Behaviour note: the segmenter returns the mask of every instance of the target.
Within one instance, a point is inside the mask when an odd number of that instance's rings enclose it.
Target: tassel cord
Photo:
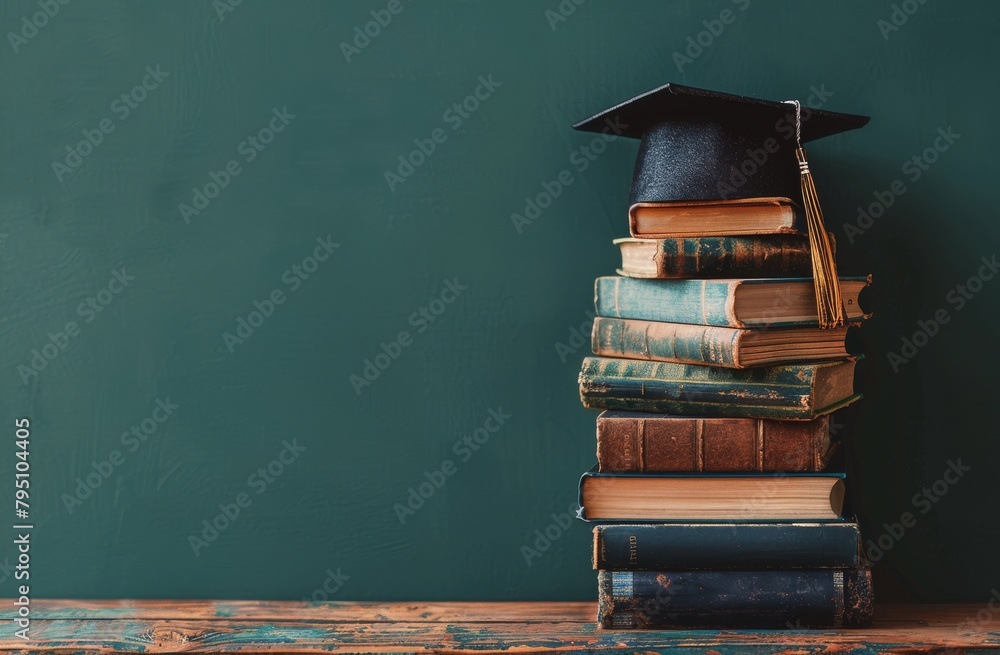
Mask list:
[[[801,106],[799,101],[787,101],[796,107],[796,157],[800,171],[800,181],[809,239],[818,321],[821,328],[828,329],[845,325],[845,316],[843,300],[833,247],[826,229],[815,183],[809,168],[805,151],[801,145]]]

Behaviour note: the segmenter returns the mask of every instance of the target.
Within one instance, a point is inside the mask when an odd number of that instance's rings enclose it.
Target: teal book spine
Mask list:
[[[732,369],[663,362],[595,357],[584,358],[579,380],[581,397],[584,407],[639,412],[659,412],[684,416],[764,418],[809,420],[845,406],[860,397],[848,392],[843,397],[831,398],[829,390],[824,390],[820,399],[816,394],[818,380],[853,379],[854,360],[812,364],[769,366],[747,369]]]
[[[595,306],[597,315],[604,317],[737,328],[817,326],[812,280],[807,278],[697,279],[650,279],[604,276],[595,280]],[[871,281],[867,278],[841,277],[848,322],[862,321],[867,315],[862,311],[860,293]],[[745,296],[756,298],[757,306],[744,306],[738,311],[737,296],[740,292]],[[761,312],[760,302],[777,310]]]
[[[595,284],[595,306],[598,317],[621,318],[727,327],[742,327],[733,311],[733,294],[740,281],[736,280],[647,280],[622,277],[599,277]]]
[[[668,323],[597,317],[592,330],[592,349],[595,354],[610,357],[636,359],[646,359],[727,367],[737,367],[736,352],[741,330],[737,329],[675,323]]]

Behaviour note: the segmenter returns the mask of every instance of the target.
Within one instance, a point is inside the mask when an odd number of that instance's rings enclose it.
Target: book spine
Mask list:
[[[812,382],[815,369],[808,366],[779,366],[748,369],[731,369],[637,360],[589,357],[584,359],[579,379],[581,399],[585,407],[591,408],[675,414],[683,416],[806,419],[816,418],[812,401]]]
[[[736,353],[741,331],[737,329],[599,317],[595,319],[592,335],[592,348],[594,353],[601,356],[652,360],[729,367],[737,367]]]
[[[845,611],[843,623],[845,627],[865,627],[874,624],[874,594],[870,570],[860,568],[845,572]]]
[[[709,280],[645,280],[622,277],[599,277],[595,283],[595,308],[598,316],[726,327],[742,327],[732,314],[732,298],[737,283],[729,281]]]
[[[665,239],[660,242],[658,253],[655,259],[657,266],[657,277],[673,278],[807,277],[812,275],[808,240],[799,236],[753,237],[710,237]]]
[[[860,535],[856,524],[831,524],[806,525],[702,524],[670,524],[602,525],[594,528],[594,568],[605,570],[729,570],[855,568],[859,566]]]
[[[782,421],[737,418],[723,419],[671,417],[645,417],[626,414],[599,417],[597,423],[597,453],[599,470],[603,472],[815,472],[823,469],[832,451],[829,433],[829,420],[825,416],[811,421]]]
[[[844,608],[850,603],[845,593],[845,576],[858,577],[856,573],[836,569],[803,571],[763,571],[621,572],[599,571],[598,623],[605,628],[658,628],[769,627],[777,628],[840,627],[858,620]],[[868,571],[860,571],[862,579]]]

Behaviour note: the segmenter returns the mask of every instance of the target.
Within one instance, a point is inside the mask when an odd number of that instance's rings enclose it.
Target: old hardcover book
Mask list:
[[[605,570],[737,570],[855,568],[864,563],[860,554],[861,540],[857,523],[679,523],[657,524],[602,524],[594,527],[593,568]]]
[[[808,237],[796,235],[775,236],[705,236],[658,239],[622,238],[613,242],[621,248],[622,266],[618,274],[638,278],[741,278],[764,277],[807,277],[812,275]]]
[[[828,415],[809,421],[768,420],[764,419],[682,417],[648,413],[606,411],[597,418],[597,454],[599,470],[603,472],[817,472],[824,468],[835,448],[835,443],[831,439]]]
[[[632,205],[629,211],[630,234],[634,237],[657,238],[724,235],[795,234],[806,235],[807,230],[789,198],[775,197],[704,200],[688,200],[661,202],[639,202]]]
[[[601,356],[661,361],[738,368],[777,363],[814,361],[844,358],[849,355],[846,345],[848,327],[821,329],[817,327],[795,328],[756,329],[717,327],[679,323],[596,317],[592,331],[592,348],[594,353]]]
[[[605,317],[740,328],[758,326],[816,326],[818,322],[813,279],[777,278],[710,280],[693,280],[683,279],[655,280],[610,276],[597,278],[595,285],[595,303],[597,315]],[[860,292],[871,283],[869,278],[840,278],[847,321],[858,321],[866,317],[859,304]]]
[[[592,470],[583,474],[580,481],[580,518],[587,520],[636,521],[832,521],[841,518],[844,493],[843,474],[828,473],[820,474],[798,473],[763,475],[757,474],[656,474],[607,473]]]
[[[790,628],[859,627],[871,624],[874,617],[871,575],[867,568],[852,569],[767,571],[600,571],[598,575],[599,590],[598,623],[603,628],[633,629],[638,628]]]
[[[665,413],[683,416],[782,419],[813,419],[845,406],[860,398],[853,391],[855,360],[736,369],[639,360],[587,357],[583,362],[579,378],[581,399],[586,408]]]

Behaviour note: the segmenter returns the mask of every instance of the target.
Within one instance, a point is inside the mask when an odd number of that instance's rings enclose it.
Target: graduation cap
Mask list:
[[[641,139],[630,194],[630,206],[647,202],[718,201],[752,198],[789,198],[797,214],[804,214],[809,233],[820,325],[831,327],[843,324],[843,310],[835,262],[802,143],[865,126],[870,117],[805,108],[798,101],[776,102],[671,84],[667,84],[605,110],[574,125],[574,129]]]

